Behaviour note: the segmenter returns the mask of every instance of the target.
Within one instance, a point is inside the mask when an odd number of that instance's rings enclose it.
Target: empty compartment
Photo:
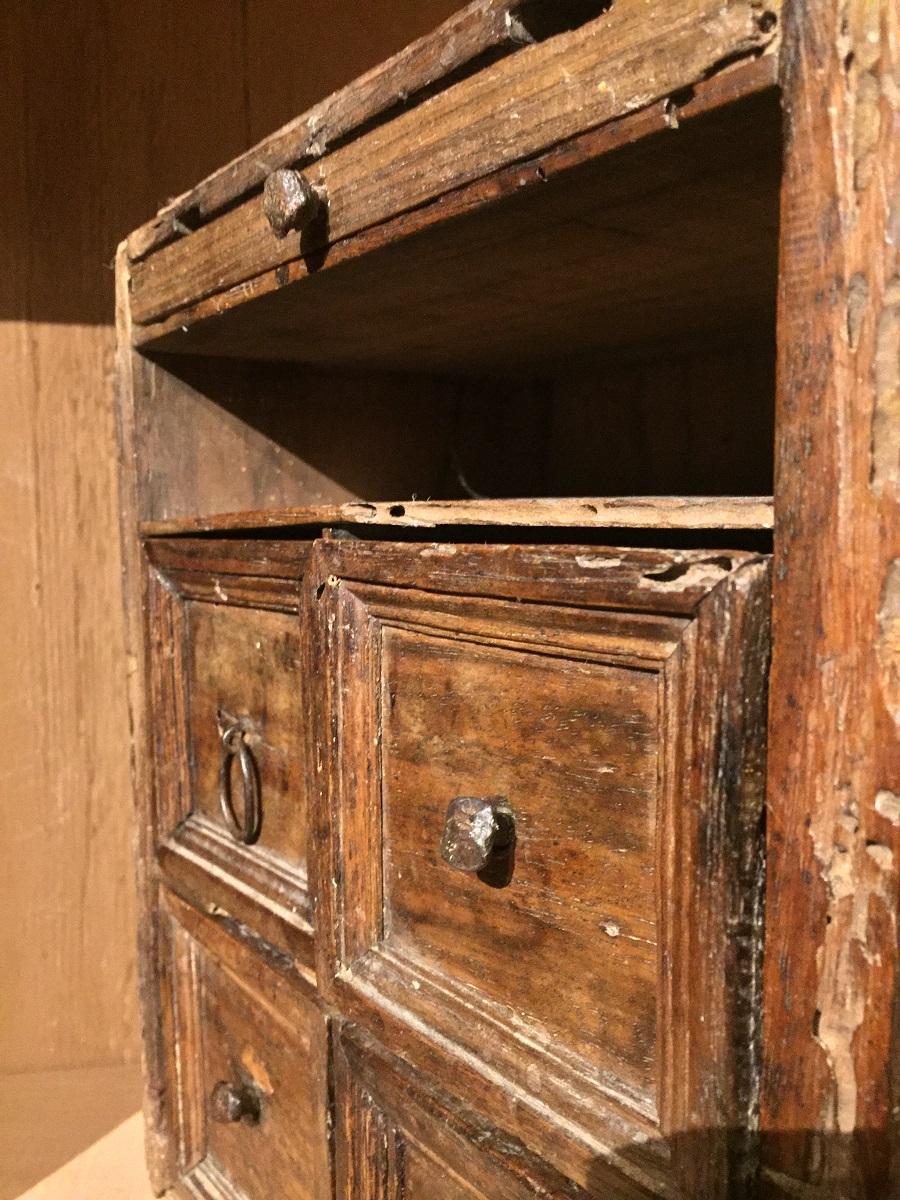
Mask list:
[[[141,334],[138,428],[146,459],[140,509],[144,522],[365,500],[407,502],[545,497],[700,495],[768,496],[772,489],[775,311],[781,144],[778,92],[768,88],[684,121],[670,100],[668,128],[620,145],[442,222],[424,220],[396,236],[363,234],[310,261],[279,269],[277,286],[248,291],[249,298]]]

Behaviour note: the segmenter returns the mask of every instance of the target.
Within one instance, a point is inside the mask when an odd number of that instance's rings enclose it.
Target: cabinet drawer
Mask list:
[[[686,1194],[718,1195],[744,1154],[722,1132],[752,1106],[761,857],[759,846],[767,631],[767,562],[749,554],[340,545],[320,547],[309,582],[321,647],[339,684],[324,689],[316,727],[332,731],[320,804],[335,816],[323,851],[337,888],[321,911],[331,959],[321,966],[347,1010],[433,1067],[436,1046],[451,1081],[463,1070],[484,1077],[467,1088],[503,1126],[544,1109],[589,1143],[615,1146],[642,1171],[651,1193],[665,1194],[678,1167],[678,1135],[702,1130],[711,1145],[687,1156]],[[574,1138],[540,1134],[538,1122],[527,1135],[576,1178],[590,1178]],[[510,1089],[528,1098],[511,1114]]]
[[[327,1024],[316,1006],[277,967],[252,954],[221,929],[174,896],[168,896],[162,910],[163,973],[169,1005],[163,1016],[169,1033],[168,1060],[169,1120],[173,1123],[179,1160],[172,1164],[181,1194],[239,1200],[327,1200],[331,1195],[327,1124]]]
[[[307,878],[307,798],[301,627],[298,615],[298,584],[307,550],[306,545],[213,543],[192,549],[172,543],[152,546],[151,554],[158,573],[151,578],[151,633],[154,643],[157,797],[160,857],[168,878],[177,888],[311,962],[311,909]]]
[[[532,1200],[536,1197],[557,1200],[577,1200],[587,1195],[519,1143],[477,1116],[463,1103],[389,1053],[357,1027],[342,1028],[335,1051],[337,1151],[336,1164],[337,1195],[343,1200],[368,1200],[402,1196],[404,1200]]]

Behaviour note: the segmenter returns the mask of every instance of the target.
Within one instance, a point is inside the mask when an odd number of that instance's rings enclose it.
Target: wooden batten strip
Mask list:
[[[143,522],[140,534],[149,537],[234,530],[265,529],[296,526],[314,527],[363,525],[408,528],[438,528],[444,526],[484,526],[552,528],[633,528],[671,530],[729,529],[734,530],[770,530],[773,524],[773,509],[770,497],[638,497],[630,498],[587,498],[466,501],[349,502],[344,505],[278,509]]]
[[[267,173],[289,165],[302,166],[326,154],[334,144],[379,118],[415,103],[416,97],[456,78],[468,68],[474,69],[480,61],[512,52],[531,41],[527,29],[515,16],[518,0],[474,0],[432,32],[324,100],[162,207],[156,216],[133,232],[126,245],[133,263],[191,231],[192,224],[203,223],[262,184]]]
[[[753,0],[654,0],[655,17],[643,0],[618,0],[609,11],[581,29],[533,45],[477,73],[314,163],[306,171],[307,179],[329,196],[328,228],[316,237],[276,239],[255,196],[179,242],[171,243],[132,268],[132,319],[144,325],[172,312],[424,204],[503,167],[538,154],[561,141],[639,109],[704,79],[725,61],[756,55],[775,42],[780,0],[763,6]]]

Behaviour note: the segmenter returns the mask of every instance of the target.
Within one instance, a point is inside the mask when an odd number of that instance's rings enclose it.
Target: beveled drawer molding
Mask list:
[[[319,984],[343,1012],[434,1076],[456,1080],[454,1090],[577,1182],[633,1179],[651,1195],[669,1195],[676,1179],[686,1195],[719,1195],[752,1154],[728,1129],[751,1131],[756,1092],[762,867],[761,825],[768,631],[768,561],[754,554],[537,548],[425,546],[317,542],[303,591],[314,656],[332,667],[319,676],[309,755],[319,772],[313,799],[319,894]],[[479,811],[508,813],[509,825],[484,863],[460,872],[443,852],[448,820],[456,797],[485,798]]]
[[[344,1200],[368,1200],[406,1196],[421,1200],[437,1196],[464,1200],[532,1200],[536,1195],[575,1200],[579,1190],[520,1143],[503,1135],[433,1083],[390,1054],[358,1028],[348,1025],[342,1028],[335,1044],[336,1119],[340,1134],[336,1165],[337,1195]]]
[[[305,544],[156,542],[149,545],[150,664],[155,718],[154,797],[157,855],[165,880],[200,906],[291,955],[300,971],[312,972],[312,917],[306,858],[307,821],[301,629],[298,616],[299,584],[310,549]]]
[[[169,1085],[163,1101],[175,1169],[182,1177],[180,1195],[242,1200],[245,1196],[277,1195],[282,1200],[332,1200],[328,1146],[328,1022],[310,996],[292,984],[275,966],[264,961],[172,893],[162,895],[159,972],[166,985],[163,1001],[163,1039]]]

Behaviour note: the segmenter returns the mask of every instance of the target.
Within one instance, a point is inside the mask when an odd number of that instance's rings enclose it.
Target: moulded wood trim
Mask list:
[[[319,1010],[311,981],[303,981],[279,955],[270,953],[263,943],[249,943],[219,922],[197,912],[192,905],[172,890],[160,889],[157,909],[165,955],[162,966],[164,987],[161,1008],[165,1031],[168,1088],[166,1098],[176,1144],[178,1175],[169,1194],[213,1200],[243,1200],[243,1195],[208,1153],[206,1133],[208,1080],[203,1078],[203,958],[208,955],[227,977],[230,986],[250,994],[264,1020],[277,1023],[290,1035],[303,1025],[310,1030],[311,1060],[302,1067],[325,1093],[329,1087],[330,1018]],[[320,1200],[331,1194],[330,1171],[325,1169],[328,1155],[323,1128],[322,1161],[318,1162],[314,1194]]]
[[[189,543],[184,551],[161,542],[151,548],[147,570],[149,609],[146,629],[152,720],[149,735],[153,739],[151,824],[153,840],[152,854],[166,881],[268,940],[274,946],[283,948],[308,969],[312,962],[312,902],[307,872],[257,848],[250,850],[229,839],[193,812],[188,733],[188,696],[183,651],[186,639],[185,601],[208,601],[297,613],[299,605],[299,572],[310,556],[307,544],[285,545],[280,556],[271,551],[281,571],[294,570],[294,576],[272,578],[238,575],[240,569],[258,570],[267,551],[245,545],[246,561],[241,561],[241,548],[212,541],[196,560],[204,569],[163,573],[163,567],[150,564],[193,561]],[[216,570],[216,550],[233,556],[224,560],[231,573],[223,573],[224,588]]]
[[[383,541],[342,540],[317,542],[303,586],[306,593],[321,597],[326,589],[338,589],[343,582],[475,598],[482,601],[500,600],[527,601],[557,607],[620,609],[636,614],[649,613],[658,616],[691,616],[710,591],[740,565],[763,560],[763,556],[748,551],[668,550],[584,546],[425,544]]]
[[[537,1195],[574,1200],[586,1194],[525,1144],[484,1120],[463,1103],[388,1051],[360,1027],[345,1022],[335,1038],[335,1068],[338,1117],[342,1134],[338,1141],[337,1184],[343,1200],[392,1200],[403,1193],[406,1144],[449,1169],[452,1163],[484,1195],[503,1195],[504,1200],[520,1200]],[[633,1199],[654,1194],[633,1181],[624,1189],[612,1178],[602,1193],[611,1200]]]
[[[657,855],[660,1002],[657,1010],[658,1090],[655,1112],[602,1081],[600,1069],[541,1048],[540,1031],[522,1034],[468,988],[437,975],[384,936],[382,902],[382,799],[378,709],[381,629],[403,623],[433,633],[448,623],[440,610],[470,605],[474,614],[465,636],[479,642],[474,626],[491,622],[484,611],[499,607],[507,621],[529,623],[529,605],[479,600],[505,575],[516,579],[520,600],[541,582],[531,576],[575,560],[573,549],[492,548],[469,578],[455,580],[454,595],[428,596],[424,590],[445,579],[416,547],[338,542],[316,544],[306,590],[315,649],[335,665],[318,689],[316,727],[334,732],[319,746],[323,764],[314,786],[316,854],[322,875],[318,969],[321,988],[343,1010],[439,1079],[465,1070],[481,1081],[472,1088],[472,1103],[488,1111],[515,1095],[516,1120],[528,1124],[531,1137],[552,1157],[603,1153],[648,1135],[688,1134],[707,1139],[706,1153],[673,1149],[677,1172],[692,1194],[724,1195],[735,1178],[753,1170],[753,1119],[758,1072],[758,1028],[760,863],[769,561],[749,554],[731,560],[681,601],[693,619],[669,622],[678,637],[661,648],[657,665],[665,726]],[[651,1149],[627,1162],[649,1194],[665,1195],[668,1177]],[[622,613],[561,610],[541,605],[534,610],[552,630],[555,615],[598,627]],[[607,584],[607,604],[616,588],[623,606],[648,559],[630,561],[631,577]],[[572,606],[591,584],[583,577],[556,585]],[[659,565],[684,566],[677,552],[643,552]],[[564,1152],[546,1131],[557,1121],[567,1128]],[[749,1136],[737,1145],[728,1129],[747,1126]],[[547,635],[562,644],[574,634],[566,629]],[[534,1069],[541,1080],[540,1097],[533,1090]],[[722,1086],[711,1089],[709,1076],[719,1074]]]
[[[281,578],[296,581],[303,571],[311,551],[311,542],[300,539],[270,541],[259,539],[248,540],[237,537],[222,539],[180,537],[172,540],[158,539],[146,542],[144,548],[147,559],[164,573],[178,572],[179,576],[195,573],[210,575],[247,575],[253,577]]]

